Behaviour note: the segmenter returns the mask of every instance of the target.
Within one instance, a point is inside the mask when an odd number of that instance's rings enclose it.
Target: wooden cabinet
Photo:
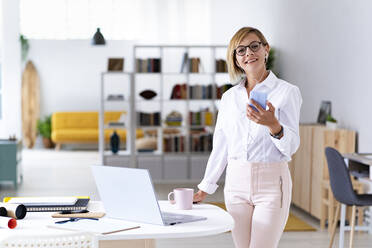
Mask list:
[[[0,143],[0,181],[12,181],[16,189],[18,185],[22,178],[21,156],[22,146],[22,141],[15,141],[1,140]]]
[[[321,192],[324,179],[329,179],[328,170],[325,154],[325,148],[328,146],[333,147],[341,153],[350,153],[355,152],[355,131],[340,129],[332,130],[320,125],[300,125],[300,129],[301,145],[289,164],[291,172],[293,184],[292,199],[292,203],[309,213],[320,220],[321,214],[321,206],[322,196]]]

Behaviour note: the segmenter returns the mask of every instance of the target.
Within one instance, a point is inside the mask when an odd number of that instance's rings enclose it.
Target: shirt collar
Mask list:
[[[269,74],[265,80],[258,84],[257,84],[255,88],[259,88],[265,86],[271,89],[273,88],[277,79],[276,75],[271,71],[269,71]],[[243,77],[239,82],[238,84],[241,88],[245,88],[246,77]]]

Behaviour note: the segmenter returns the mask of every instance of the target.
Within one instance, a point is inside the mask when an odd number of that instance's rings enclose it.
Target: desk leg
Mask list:
[[[154,239],[144,239],[142,240],[103,240],[99,241],[99,248],[156,248],[156,244]]]

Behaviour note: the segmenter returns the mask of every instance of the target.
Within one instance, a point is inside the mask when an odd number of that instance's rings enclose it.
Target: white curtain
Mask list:
[[[20,30],[27,38],[40,39],[91,39],[98,26],[106,39],[124,40],[135,40],[147,43],[210,43],[210,0],[21,0],[20,19]]]

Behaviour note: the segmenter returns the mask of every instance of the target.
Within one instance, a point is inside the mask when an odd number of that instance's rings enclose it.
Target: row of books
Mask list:
[[[216,98],[219,99],[221,98],[223,93],[233,86],[231,85],[233,84],[225,84],[219,87],[215,84],[203,85],[191,85],[187,86],[187,83],[179,84],[174,85],[174,86],[171,93],[170,99],[187,99],[187,95],[189,95],[189,99],[213,99],[213,91],[215,91]],[[187,93],[187,87],[188,91]]]
[[[136,71],[139,72],[161,72],[161,59],[159,58],[149,58],[147,59],[136,59]]]
[[[213,124],[213,113],[209,111],[204,111],[194,112],[190,111],[189,114],[189,123],[190,125],[203,126],[212,126]]]
[[[217,72],[221,72],[223,73],[228,72],[227,68],[227,64],[225,60],[223,59],[217,59],[215,62],[215,71]]]
[[[142,126],[159,126],[160,124],[161,117],[160,112],[148,113],[141,112],[137,112],[137,125]]]
[[[195,134],[190,136],[189,139],[189,148],[191,152],[208,152],[212,151],[212,147],[213,135],[210,133],[204,133],[202,134]]]
[[[198,73],[198,72],[202,70],[200,70],[201,65],[201,61],[199,57],[189,57],[188,53],[184,53],[182,63],[180,72],[182,73],[185,72],[185,68],[187,70],[186,72]]]
[[[185,150],[185,145],[184,147],[185,141],[185,136],[179,135],[168,135],[163,138],[163,151],[166,152],[184,152]]]

